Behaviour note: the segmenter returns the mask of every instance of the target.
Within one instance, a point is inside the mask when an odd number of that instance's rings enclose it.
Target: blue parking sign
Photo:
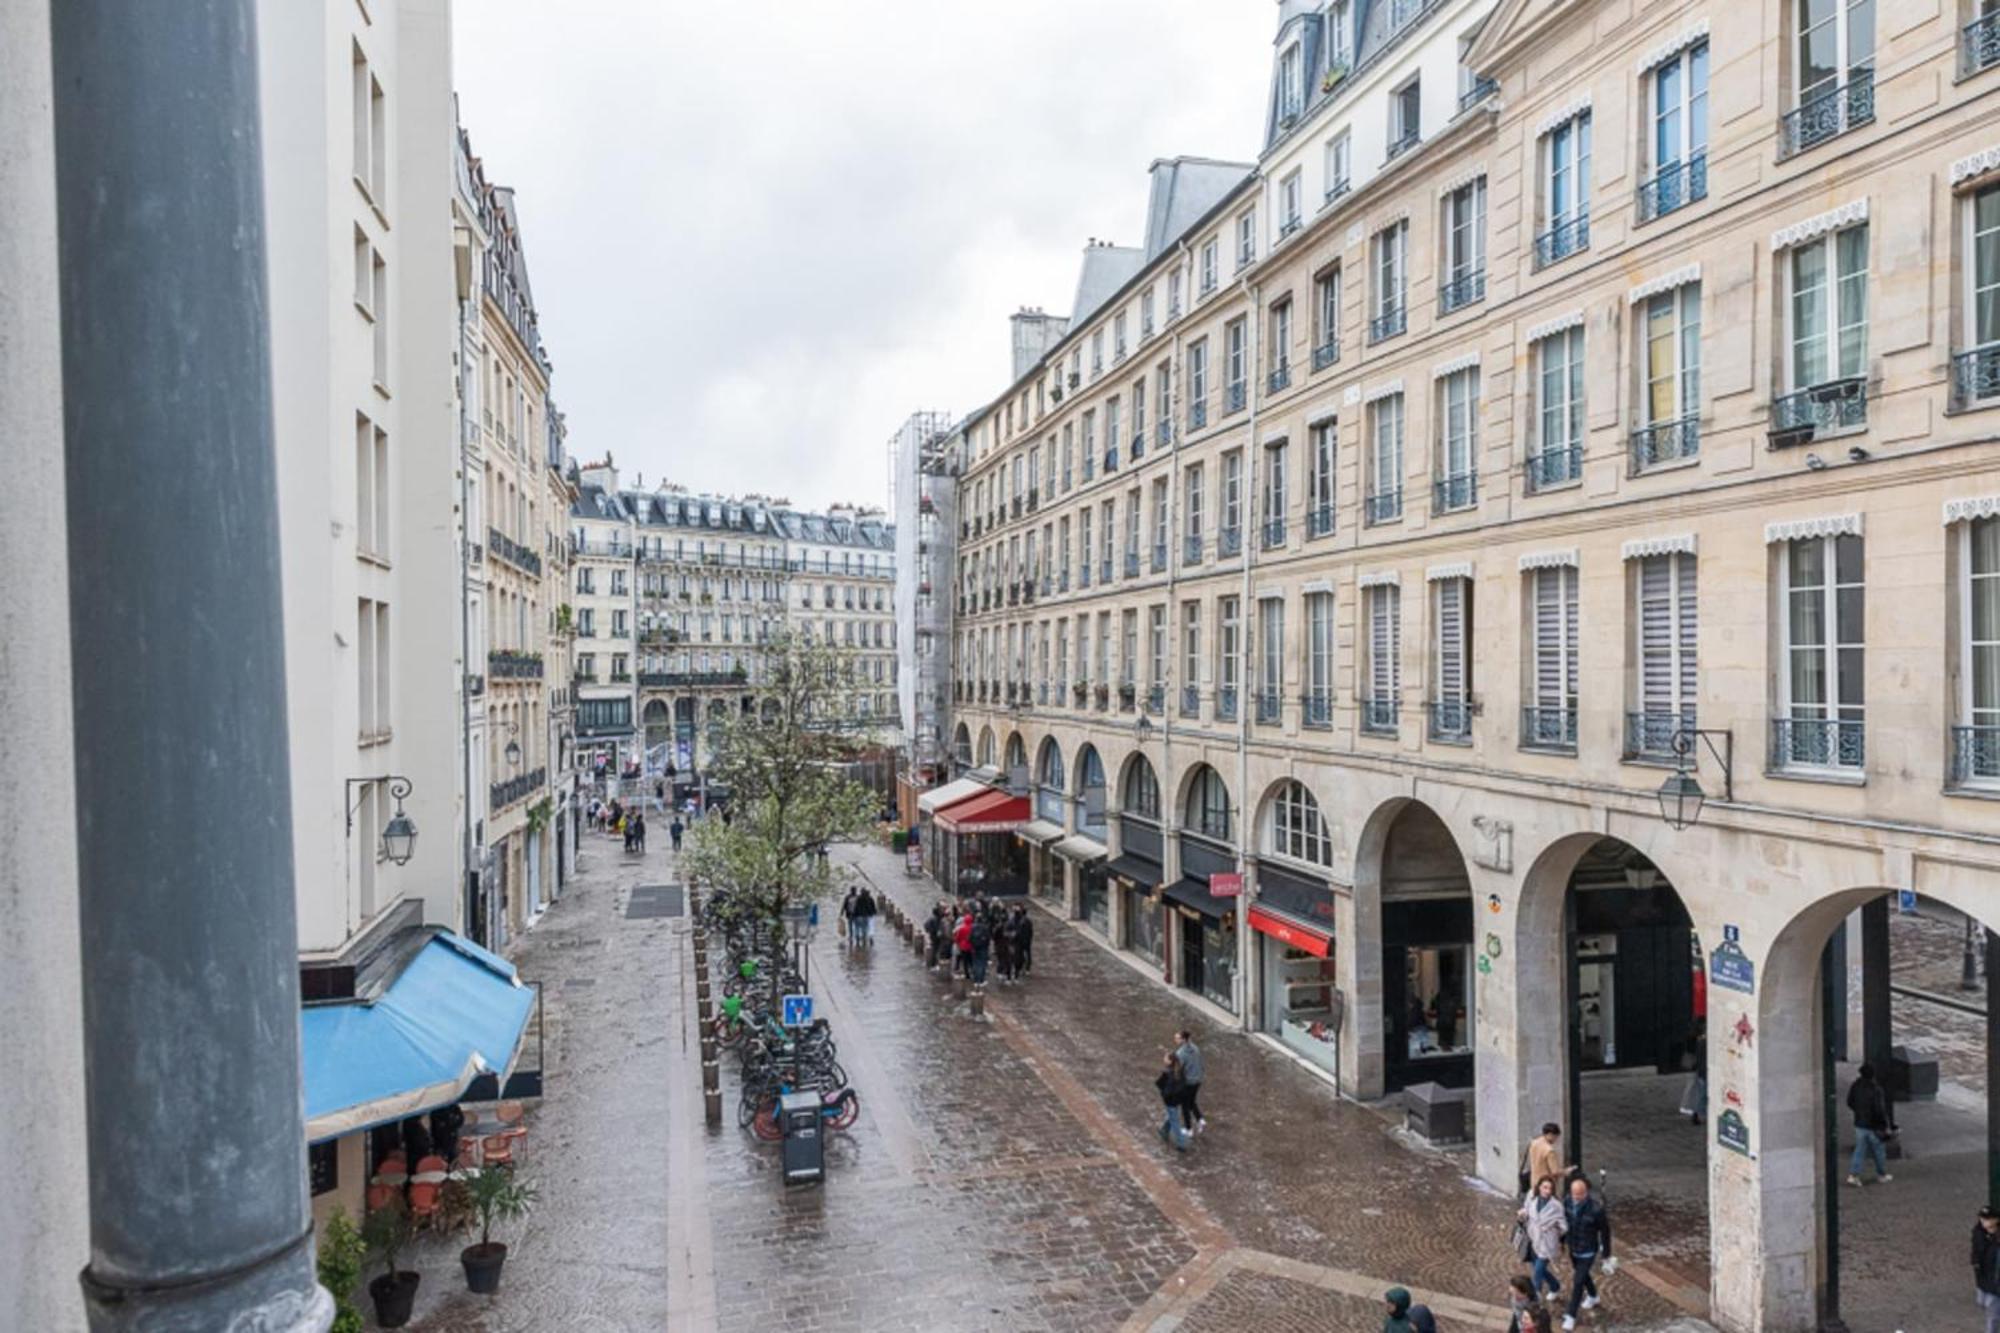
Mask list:
[[[1914,914],[1918,911],[1917,895],[1914,889],[1898,889],[1898,910],[1900,914]]]
[[[813,1000],[811,994],[788,994],[782,997],[782,1022],[784,1027],[803,1027],[811,1024],[813,1020]]]

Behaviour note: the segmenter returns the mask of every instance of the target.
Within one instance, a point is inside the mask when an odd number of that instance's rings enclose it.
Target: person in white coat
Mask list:
[[[1558,1183],[1554,1177],[1546,1175],[1536,1182],[1518,1215],[1525,1229],[1526,1251],[1523,1258],[1532,1262],[1532,1286],[1535,1294],[1554,1302],[1561,1297],[1561,1285],[1553,1265],[1562,1252],[1567,1226],[1566,1209],[1557,1191]]]

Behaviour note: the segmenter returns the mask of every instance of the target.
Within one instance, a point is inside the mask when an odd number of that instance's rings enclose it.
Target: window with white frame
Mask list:
[[[1247,318],[1239,318],[1226,325],[1225,333],[1225,413],[1233,413],[1247,405],[1247,375],[1248,361]]]
[[[1339,358],[1339,312],[1341,293],[1341,269],[1337,264],[1316,276],[1314,286],[1315,326],[1313,368],[1317,371],[1335,363]]]
[[[1334,601],[1332,592],[1321,591],[1307,594],[1304,600],[1307,630],[1306,690],[1304,700],[1304,722],[1310,726],[1330,726],[1333,685],[1335,638]]]
[[[1429,734],[1433,740],[1461,741],[1470,735],[1470,704],[1472,680],[1471,643],[1472,639],[1473,587],[1470,577],[1458,575],[1431,580],[1434,667]]]
[[[1801,108],[1836,96],[1844,85],[1867,84],[1872,80],[1878,0],[1794,0],[1797,103]]]
[[[1369,405],[1370,437],[1367,518],[1369,523],[1389,522],[1400,518],[1403,511],[1404,448],[1404,406],[1402,393],[1396,392],[1381,396]]]
[[[1241,663],[1241,602],[1236,595],[1218,598],[1218,630],[1217,643],[1218,655],[1216,676],[1218,687],[1216,714],[1218,718],[1234,718],[1239,683],[1239,674]]]
[[[1102,505],[1100,576],[1107,582],[1112,576],[1116,536],[1116,499],[1106,499]]]
[[[1259,683],[1257,705],[1257,721],[1271,723],[1280,721],[1282,710],[1284,643],[1284,600],[1278,596],[1259,599],[1258,612]]]
[[[1165,685],[1167,673],[1167,649],[1166,606],[1161,604],[1148,608],[1147,653],[1149,666],[1148,685],[1153,698],[1148,707],[1156,710],[1160,706],[1157,701]]]
[[[1279,184],[1279,205],[1280,237],[1288,236],[1302,225],[1302,169],[1293,169]]]
[[[1225,454],[1222,459],[1220,507],[1220,527],[1226,545],[1233,535],[1240,539],[1243,499],[1243,454],[1241,448]]]
[[[1536,263],[1546,265],[1587,247],[1590,198],[1591,112],[1585,109],[1550,130],[1542,138],[1543,198],[1544,231],[1536,239]]]
[[[1141,491],[1135,487],[1127,492],[1125,518],[1125,557],[1128,576],[1136,576],[1139,571],[1139,551],[1142,527]]]
[[[1298,43],[1287,46],[1280,55],[1278,67],[1277,110],[1279,126],[1287,126],[1300,115],[1303,105],[1302,51]]]
[[[1092,538],[1092,509],[1087,505],[1079,510],[1078,519],[1079,543],[1078,550],[1080,561],[1078,585],[1082,589],[1091,586],[1093,549]]]
[[[1140,293],[1139,304],[1140,317],[1139,319],[1141,340],[1151,337],[1155,329],[1155,289],[1149,285]]]
[[[1794,392],[1866,376],[1869,227],[1862,223],[1816,237],[1793,247],[1789,257],[1790,301],[1788,306],[1790,350],[1787,365],[1790,387]]]
[[[1073,488],[1073,432],[1071,424],[1065,423],[1062,429],[1061,464],[1062,492],[1067,493]]]
[[[1781,636],[1778,713],[1773,726],[1773,760],[1777,767],[1860,769],[1865,761],[1864,613],[1865,609],[1864,546],[1859,534],[1802,537],[1787,542],[1780,556]]]
[[[1185,536],[1188,550],[1186,558],[1191,562],[1199,560],[1201,544],[1203,539],[1204,469],[1203,464],[1191,464],[1184,472]]]
[[[1407,243],[1409,223],[1404,218],[1377,232],[1371,243],[1374,284],[1370,342],[1378,341],[1402,333],[1406,326]]]
[[[1114,471],[1118,466],[1122,424],[1122,400],[1115,396],[1107,400],[1105,408],[1106,420],[1106,471]]]
[[[1390,94],[1388,155],[1392,158],[1407,150],[1419,141],[1421,126],[1421,76],[1412,76],[1407,82],[1399,86]]]
[[[1092,331],[1090,342],[1090,370],[1093,379],[1102,373],[1104,366],[1104,330],[1100,328]]]
[[[1639,396],[1640,428],[1634,439],[1634,466],[1642,468],[1695,456],[1698,446],[1701,318],[1701,284],[1691,283],[1646,298],[1637,321],[1641,343],[1642,390]]]
[[[1136,609],[1128,609],[1122,612],[1121,621],[1120,685],[1128,695],[1135,690],[1138,665],[1138,613]]]
[[[1098,614],[1096,626],[1097,650],[1094,680],[1101,685],[1107,685],[1111,682],[1113,645],[1112,640],[1113,633],[1111,612],[1105,611]]]
[[[1171,320],[1178,317],[1182,310],[1182,276],[1180,268],[1176,267],[1168,272],[1167,318]]]
[[[1257,224],[1256,211],[1254,207],[1239,215],[1237,222],[1236,266],[1239,271],[1254,262],[1257,256]]]
[[[1392,582],[1363,588],[1367,630],[1361,723],[1363,731],[1393,733],[1397,727],[1400,695],[1400,587]]]
[[[1191,783],[1184,813],[1184,827],[1203,837],[1223,842],[1231,840],[1229,796],[1226,786],[1220,774],[1211,766],[1202,764]]]
[[[1203,243],[1198,254],[1199,286],[1199,294],[1206,296],[1215,290],[1219,281],[1219,239],[1212,236]]]
[[[2000,183],[1979,189],[1965,200],[1968,262],[1963,265],[1966,281],[1964,328],[1967,350],[1955,357],[1955,396],[1959,402],[1974,402],[2000,396]]]
[[[1333,0],[1328,9],[1326,30],[1327,36],[1327,64],[1329,73],[1336,72],[1344,75],[1351,66],[1354,34],[1351,0]]]
[[[1270,826],[1264,852],[1325,868],[1332,865],[1332,839],[1317,802],[1308,790],[1296,780],[1288,780],[1270,800]]]
[[[1326,419],[1315,423],[1308,429],[1309,459],[1307,470],[1307,536],[1314,537],[1326,535],[1334,529],[1335,469],[1338,425],[1336,419]]]
[[[1285,521],[1288,502],[1288,449],[1286,440],[1279,440],[1265,446],[1262,495],[1263,544],[1268,548],[1281,545],[1285,538]]]
[[[1197,601],[1183,601],[1181,613],[1182,665],[1182,692],[1181,711],[1185,714],[1194,714],[1198,709],[1198,693],[1201,676],[1201,604]]]
[[[1584,423],[1584,329],[1579,325],[1546,336],[1534,345],[1535,390],[1533,451],[1528,459],[1528,480],[1531,491],[1580,480]]]
[[[1080,425],[1081,473],[1083,481],[1088,482],[1094,478],[1097,464],[1096,441],[1096,409],[1090,409],[1082,414]]]
[[[1444,273],[1441,277],[1440,310],[1447,313],[1484,299],[1485,293],[1485,178],[1481,177],[1453,190],[1445,196],[1442,205]]]
[[[1169,483],[1167,477],[1158,477],[1152,484],[1153,546],[1152,564],[1155,573],[1166,568],[1170,526]]]
[[[1574,565],[1560,564],[1533,569],[1527,572],[1531,638],[1528,691],[1529,704],[1523,711],[1522,744],[1531,747],[1567,749],[1575,748],[1579,667],[1579,642],[1578,571]]]
[[[1206,425],[1208,388],[1208,344],[1205,338],[1188,345],[1186,383],[1188,405],[1189,429],[1198,429]]]
[[[1647,145],[1653,176],[1639,188],[1639,221],[1646,221],[1706,196],[1709,44],[1704,40],[1682,50],[1652,70]]]
[[[1274,393],[1289,384],[1289,357],[1292,333],[1292,301],[1289,294],[1272,305],[1270,312],[1269,371],[1270,386]]]
[[[1698,598],[1695,555],[1687,551],[1647,555],[1632,561],[1633,624],[1635,673],[1634,706],[1628,722],[1626,749],[1630,755],[1672,756],[1675,736],[1682,730],[1692,730],[1696,725]]]
[[[1325,190],[1325,202],[1330,203],[1342,197],[1350,190],[1352,178],[1351,161],[1351,136],[1349,130],[1343,129],[1327,141],[1324,152]]]
[[[1955,729],[1952,774],[1955,783],[2000,783],[2000,517],[1982,517],[1964,523],[1963,598],[1960,619],[1962,627],[1960,725]]]
[[[1127,313],[1121,310],[1113,318],[1113,352],[1114,362],[1121,362],[1128,355],[1127,332]]]
[[[1171,362],[1161,361],[1154,372],[1155,416],[1163,435],[1170,432],[1172,419],[1171,378]]]
[[[1438,460],[1440,471],[1435,484],[1435,506],[1440,512],[1465,508],[1477,503],[1477,419],[1479,407],[1480,370],[1476,367],[1466,367],[1443,376],[1438,382]]]
[[[1056,703],[1067,702],[1063,697],[1068,689],[1071,658],[1069,648],[1069,622],[1067,617],[1056,619],[1055,626],[1056,636],[1054,658],[1054,664],[1057,675],[1056,684]]]

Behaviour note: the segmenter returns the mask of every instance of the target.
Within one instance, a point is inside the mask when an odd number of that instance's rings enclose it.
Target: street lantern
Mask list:
[[[1696,824],[1707,795],[1692,771],[1681,769],[1669,775],[1659,790],[1658,797],[1663,818],[1670,828],[1679,831]]]
[[[1724,802],[1733,802],[1733,733],[1725,729],[1713,730],[1680,728],[1668,740],[1676,762],[1675,769],[1660,787],[1658,797],[1664,822],[1675,831],[1684,830],[1698,821],[1707,797],[1696,775],[1692,760],[1697,742],[1705,747],[1721,769]]]
[[[350,798],[355,785],[388,784],[388,792],[396,800],[396,809],[380,833],[380,849],[383,856],[397,866],[405,865],[412,859],[417,833],[416,826],[404,810],[403,802],[413,789],[413,784],[404,776],[385,775],[377,777],[346,779],[346,785],[350,797],[347,810],[347,831],[351,836],[355,813],[360,803]]]
[[[518,767],[521,762],[523,753],[522,748],[518,740],[519,724],[511,721],[503,721],[502,725],[506,726],[515,738],[509,740],[504,750],[504,755],[510,767]]]

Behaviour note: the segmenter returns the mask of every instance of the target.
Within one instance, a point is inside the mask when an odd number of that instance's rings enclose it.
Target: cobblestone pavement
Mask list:
[[[1502,1329],[1510,1203],[1469,1178],[1469,1155],[1408,1147],[1376,1111],[1336,1101],[1327,1085],[1263,1043],[1216,1027],[1145,976],[1045,913],[1037,917],[1036,974],[1024,986],[991,988],[986,1017],[974,1018],[886,927],[872,950],[847,951],[824,929],[814,950],[813,989],[864,1104],[858,1125],[831,1138],[825,1187],[785,1190],[775,1150],[727,1123],[715,1132],[703,1127],[686,921],[625,918],[630,887],[673,880],[667,856],[655,850],[642,865],[593,839],[582,875],[522,946],[522,973],[547,985],[548,1095],[533,1112],[522,1164],[542,1190],[536,1216],[515,1233],[502,1292],[492,1299],[465,1294],[453,1239],[421,1246],[420,1333],[651,1329],[788,1330],[1376,1329],[1383,1288],[1399,1282],[1433,1305],[1447,1330]],[[1212,1127],[1184,1157],[1158,1141],[1153,1074],[1166,1036],[1182,1024],[1195,1028],[1211,1069],[1202,1097]],[[1700,1329],[1628,1264],[1582,1327],[1625,1330]],[[847,854],[908,908],[928,899],[888,852],[866,847]],[[724,1101],[734,1110],[733,1068],[724,1059]]]

